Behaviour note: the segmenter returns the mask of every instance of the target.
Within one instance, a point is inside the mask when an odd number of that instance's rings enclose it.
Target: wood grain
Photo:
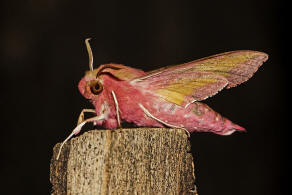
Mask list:
[[[53,156],[51,160],[50,175],[50,180],[53,186],[52,195],[63,194],[165,194],[196,194],[194,181],[193,158],[190,152],[190,144],[184,130],[178,129],[148,128],[136,128],[134,129],[106,130],[92,130],[72,139],[64,146],[59,160],[55,160],[61,143],[56,144],[53,150]]]

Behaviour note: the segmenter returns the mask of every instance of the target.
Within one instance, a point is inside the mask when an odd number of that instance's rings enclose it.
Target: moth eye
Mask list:
[[[103,90],[103,86],[99,81],[95,81],[91,83],[90,86],[91,93],[95,94],[93,95],[98,95]]]

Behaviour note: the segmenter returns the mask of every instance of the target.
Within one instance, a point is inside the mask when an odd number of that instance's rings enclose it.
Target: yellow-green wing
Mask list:
[[[236,51],[228,52],[204,58],[180,65],[170,66],[149,72],[145,75],[141,77],[133,79],[131,83],[145,88],[160,96],[165,99],[178,105],[185,105],[191,101],[202,100],[215,94],[226,86],[228,88],[233,87],[243,82],[247,81],[268,58],[268,55],[262,52],[245,50],[243,51]]]

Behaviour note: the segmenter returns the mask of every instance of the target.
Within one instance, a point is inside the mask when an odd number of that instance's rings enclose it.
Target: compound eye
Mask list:
[[[90,83],[90,89],[92,94],[97,95],[101,93],[103,89],[103,86],[101,82],[97,81],[94,81]]]

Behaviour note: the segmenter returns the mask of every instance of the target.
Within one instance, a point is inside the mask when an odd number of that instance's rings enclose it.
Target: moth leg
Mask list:
[[[78,118],[77,126],[84,121],[84,113],[87,113],[85,112],[90,113],[95,113],[97,112],[93,109],[83,109],[80,114]]]
[[[85,120],[76,126],[71,133],[62,143],[59,149],[59,151],[56,159],[58,160],[61,152],[62,148],[67,141],[72,137],[75,135],[76,135],[80,132],[82,127],[88,122],[92,122],[100,120],[103,120],[104,118],[104,116],[102,115],[98,116],[97,116],[90,118],[89,118]]]
[[[183,127],[179,127],[179,126],[172,125],[161,120],[152,115],[143,105],[139,103],[138,106],[139,104],[139,106],[149,118],[151,118],[169,127],[183,129],[186,133],[189,138],[190,136],[190,132],[186,131],[188,130]]]
[[[191,104],[197,101],[198,100],[194,100],[190,102],[185,105],[185,109]]]
[[[121,125],[119,113],[119,108],[117,99],[115,94],[113,90],[112,93],[112,95],[114,100],[116,111],[118,126],[120,128],[122,128]]]

